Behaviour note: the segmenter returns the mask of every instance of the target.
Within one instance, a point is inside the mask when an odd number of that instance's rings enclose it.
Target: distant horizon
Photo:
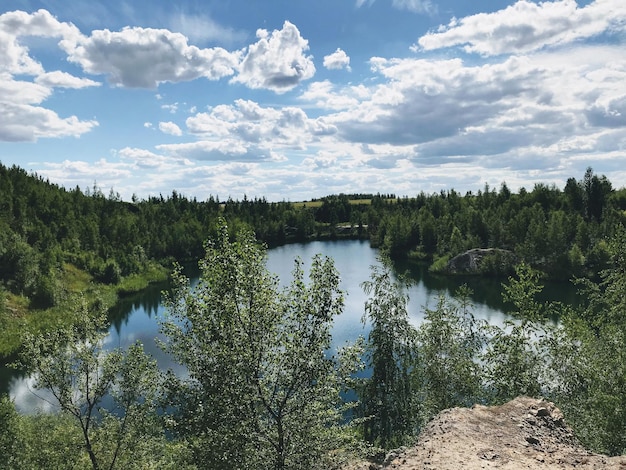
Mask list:
[[[369,196],[374,197],[379,196],[393,199],[414,198],[423,193],[427,196],[438,194],[442,191],[447,192],[455,191],[463,197],[469,194],[475,196],[484,191],[486,183],[482,187],[472,190],[460,191],[453,187],[430,192],[420,191],[414,194],[396,194],[392,192],[377,191],[348,193],[344,192],[330,193],[320,196],[314,196],[307,199],[292,200],[288,199],[272,200],[263,195],[250,196],[244,193],[242,197],[236,198],[230,196],[222,197],[218,194],[211,194],[202,198],[192,194],[185,194],[174,188],[167,193],[151,194],[144,197],[137,196],[137,201],[144,201],[149,199],[162,197],[166,199],[170,197],[175,193],[179,196],[191,200],[195,199],[201,202],[205,202],[213,198],[220,204],[226,203],[229,199],[239,203],[244,199],[251,200],[260,200],[264,199],[269,203],[292,203],[296,204],[314,202],[330,197],[339,196]],[[41,178],[59,186],[70,193],[78,186],[82,194],[91,195],[95,187],[105,197],[109,197],[111,191],[121,198],[122,202],[133,203],[132,198],[125,199],[114,187],[104,188],[95,181],[89,186],[81,187],[77,185],[70,187],[54,182],[43,176],[23,168],[22,169],[32,176]],[[504,183],[512,194],[519,194],[521,189],[531,192],[537,184],[544,184],[550,187],[555,187],[562,192],[566,184],[561,186],[551,183],[537,182],[530,188],[523,186],[515,190],[511,189],[507,182],[503,181],[499,186],[489,186],[489,190],[499,193]],[[626,186],[617,187],[607,176],[613,190],[626,190]],[[584,179],[572,175],[570,178],[574,178],[579,182]],[[601,177],[607,175],[599,174],[594,171],[594,175]],[[4,164],[1,159],[0,164]]]
[[[126,201],[176,192],[203,200],[211,196],[299,201],[343,193],[381,192],[408,196],[453,189],[462,194],[505,182],[513,193],[539,183],[563,187],[569,177],[581,178],[588,166],[620,188],[626,186],[626,5],[623,0],[486,1],[440,0],[321,0],[314,2],[232,0],[228,2],[92,0],[5,0],[0,7],[0,79],[0,162],[17,165],[66,188],[101,186],[106,195],[111,187]]]

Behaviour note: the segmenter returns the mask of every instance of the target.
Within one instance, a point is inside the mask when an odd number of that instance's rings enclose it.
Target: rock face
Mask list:
[[[482,272],[483,266],[483,262],[485,258],[490,258],[499,266],[493,266],[504,271],[510,266],[516,263],[516,257],[511,251],[495,248],[482,249],[476,248],[467,251],[456,256],[449,260],[446,267],[446,272],[453,274],[473,274]]]
[[[544,400],[521,397],[506,404],[494,407],[476,406],[470,409],[458,408],[443,411],[428,424],[420,435],[417,446],[390,452],[382,465],[364,463],[351,469],[368,470],[388,469],[409,470],[508,469],[626,469],[626,456],[609,457],[588,452],[577,442],[558,408],[553,404]]]

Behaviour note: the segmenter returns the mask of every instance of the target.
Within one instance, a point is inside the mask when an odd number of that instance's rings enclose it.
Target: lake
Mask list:
[[[267,264],[269,271],[275,273],[283,284],[289,283],[296,256],[302,259],[307,270],[314,255],[319,253],[333,258],[341,277],[341,289],[346,292],[344,313],[337,318],[333,330],[333,349],[354,340],[360,335],[367,335],[367,328],[361,323],[366,297],[360,285],[370,278],[370,266],[378,264],[378,250],[372,249],[367,241],[355,240],[338,241],[317,241],[304,244],[291,244],[269,250]],[[407,292],[409,296],[408,309],[411,321],[416,326],[422,321],[424,307],[435,307],[440,292],[451,297],[459,286],[465,283],[473,290],[474,315],[493,324],[502,324],[507,317],[507,307],[501,301],[501,281],[474,277],[461,278],[431,275],[424,265],[407,262],[394,264],[396,272],[406,272],[413,283]],[[157,346],[155,339],[158,335],[158,319],[165,313],[160,294],[167,285],[154,285],[137,295],[121,300],[111,311],[112,323],[107,340],[107,347],[126,347],[138,340],[142,342],[147,352],[152,354],[162,368],[178,368]],[[0,379],[0,390],[7,390],[21,412],[31,412],[37,409],[47,410],[52,406],[37,397],[32,391],[32,379],[3,375]],[[571,303],[575,301],[575,290],[570,284],[555,283],[547,285],[543,298]]]

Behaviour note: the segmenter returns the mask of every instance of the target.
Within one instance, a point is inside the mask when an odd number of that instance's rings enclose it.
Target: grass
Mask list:
[[[146,288],[150,283],[168,280],[168,271],[161,266],[155,263],[151,263],[143,273],[125,277],[117,286],[117,294],[121,296],[132,294],[140,291]]]
[[[10,293],[7,294],[4,311],[0,311],[0,356],[9,356],[19,350],[25,332],[31,332],[37,334],[68,326],[77,320],[75,316],[76,308],[75,304],[78,296],[82,296],[89,305],[97,306],[107,309],[114,305],[119,297],[140,291],[146,288],[150,283],[167,280],[168,274],[167,269],[155,263],[150,263],[143,273],[125,277],[118,285],[110,285],[95,283],[91,275],[70,264],[66,264],[61,275],[61,283],[65,291],[57,306],[47,309],[34,309],[30,307],[28,298]]]

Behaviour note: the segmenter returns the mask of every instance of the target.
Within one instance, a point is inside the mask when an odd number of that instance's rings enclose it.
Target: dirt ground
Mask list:
[[[416,446],[391,452],[382,465],[362,462],[354,466],[350,470],[378,470],[383,469],[406,470],[509,469],[626,469],[626,456],[609,457],[588,452],[579,445],[566,423],[560,410],[550,402],[524,397],[520,397],[506,404],[495,407],[475,406],[471,409],[455,408],[441,412],[421,433]]]

